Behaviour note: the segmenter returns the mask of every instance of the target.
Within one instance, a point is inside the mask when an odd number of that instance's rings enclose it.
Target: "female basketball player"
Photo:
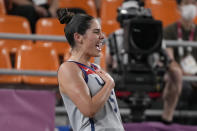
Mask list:
[[[99,57],[101,54],[101,50],[104,37],[102,33],[100,25],[96,19],[91,16],[84,14],[73,14],[69,12],[65,9],[58,9],[57,13],[59,20],[62,24],[66,24],[64,31],[65,31],[65,35],[71,47],[72,47],[71,56],[68,61],[64,62],[59,68],[58,75],[59,87],[71,125],[74,131],[124,131],[119,111],[115,94],[114,89],[115,84],[111,76],[96,65],[89,62],[91,57]]]

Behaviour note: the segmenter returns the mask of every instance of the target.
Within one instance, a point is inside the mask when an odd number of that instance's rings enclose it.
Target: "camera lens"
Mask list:
[[[153,51],[159,46],[161,45],[161,26],[160,24],[152,20],[153,21],[145,22],[138,21],[136,22],[132,22],[130,26],[129,33],[129,40],[130,46],[141,53],[149,53]]]

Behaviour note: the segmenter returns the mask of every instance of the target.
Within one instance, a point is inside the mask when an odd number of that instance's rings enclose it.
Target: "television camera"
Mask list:
[[[169,63],[169,59],[162,47],[162,22],[154,19],[152,16],[150,9],[143,8],[144,3],[136,0],[125,0],[120,8],[118,8],[118,15],[117,19],[119,22],[123,30],[123,34],[120,35],[123,39],[122,42],[116,40],[118,36],[115,32],[110,35],[108,40],[110,49],[110,53],[112,57],[115,57],[117,63],[117,67],[111,71],[111,74],[114,78],[116,82],[116,90],[121,91],[126,91],[133,92],[131,96],[124,98],[124,99],[128,104],[131,110],[132,121],[143,121],[145,118],[144,112],[146,108],[150,105],[150,99],[147,95],[147,92],[161,91],[164,86],[164,75],[167,69]]]

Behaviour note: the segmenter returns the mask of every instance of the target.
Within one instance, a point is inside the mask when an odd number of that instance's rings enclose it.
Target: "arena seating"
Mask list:
[[[111,33],[120,28],[120,26],[117,20],[116,20],[118,12],[117,14],[117,11],[118,7],[122,4],[123,0],[102,0],[101,3],[101,5],[100,16],[102,29],[103,31],[106,35],[107,36]]]
[[[36,34],[39,35],[50,35],[65,36],[64,33],[64,29],[65,25],[64,24],[60,24],[58,20],[55,18],[41,18],[43,19],[39,19],[36,25]],[[55,49],[57,53],[59,58],[59,62],[62,63],[64,58],[64,54],[67,54],[69,52],[70,48],[69,44],[66,42],[61,42],[45,41],[36,41],[36,45],[47,47],[51,47]]]
[[[30,46],[23,46],[17,51],[16,56],[17,57],[16,62],[16,69],[21,70],[31,70],[50,71],[57,71],[58,67],[59,67],[58,58],[56,51],[50,47],[44,47],[33,45],[35,46],[28,47]],[[23,82],[27,84],[47,85],[57,85],[57,77],[38,76],[24,76],[26,75],[22,76],[22,82]]]
[[[163,27],[164,27],[176,21],[180,18],[180,16],[177,10],[177,7],[176,0],[145,0],[145,6],[146,8],[150,8],[152,12],[153,17],[157,20],[161,20],[163,23]]]
[[[0,15],[0,32],[3,33],[9,33],[26,34],[31,34],[30,26],[28,20],[26,18],[19,16],[4,15]],[[0,46],[3,46],[7,48],[9,52],[16,52],[18,48],[20,48],[21,45],[27,45],[31,46],[32,45],[32,41],[30,40],[15,40],[1,39],[0,42]]]
[[[84,10],[86,13],[95,17],[97,17],[96,7],[94,1],[95,0],[59,0],[59,7],[62,8],[76,8]]]
[[[71,48],[67,42],[44,41],[20,40],[16,40],[0,39],[0,69],[34,70],[35,71],[50,71],[57,72],[59,67],[62,62],[68,60],[70,56],[70,52]],[[95,17],[101,22],[102,30],[107,37],[116,30],[120,28],[120,23],[116,20],[117,16],[117,10],[124,0],[101,0],[101,6],[100,11],[98,16],[95,5],[94,0],[59,0],[59,8],[72,8],[81,9],[85,11],[86,13]],[[50,92],[51,90],[47,87],[51,86],[56,87],[56,91],[58,91],[58,84],[57,77],[42,76],[24,75],[4,75],[0,74],[0,87],[5,87],[4,84],[13,84],[16,88],[20,86],[27,87],[33,85],[34,89],[33,90],[41,93],[42,88],[35,88],[38,87],[43,87]],[[177,10],[176,0],[145,0],[145,8],[150,8],[152,12],[154,18],[163,22],[163,28],[170,24],[178,20],[180,17]],[[32,34],[29,23],[26,18],[19,16],[13,16],[6,14],[5,5],[5,0],[0,0],[0,33]],[[183,123],[179,124],[165,125],[159,122],[149,122],[135,123],[124,123],[125,130],[128,131],[132,130],[145,131],[143,130],[152,131],[197,131],[197,126],[190,126],[182,125]],[[42,18],[37,21],[36,28],[36,35],[42,35],[65,36],[64,31],[65,24],[60,24],[57,18]],[[102,68],[106,70],[106,44],[103,48],[101,57],[99,59],[91,58],[90,61],[99,64]],[[150,92],[149,95],[155,104],[157,108],[161,109],[161,102],[157,100],[161,98],[161,94],[157,92],[158,93],[154,93]],[[56,131],[63,131],[70,130],[71,128],[68,121],[65,121],[66,126],[56,126]],[[176,115],[176,119],[180,118],[182,114],[181,109],[179,104],[177,110],[179,110],[180,114]],[[118,92],[116,96],[120,98],[122,92]],[[58,99],[56,95],[56,102],[61,98],[60,93]],[[54,101],[52,101],[52,107],[55,106]],[[188,120],[187,118],[183,118],[183,122]],[[25,96],[26,94],[22,92],[20,95]],[[35,97],[28,97],[31,103],[31,98],[36,98]],[[62,116],[66,114],[61,112],[60,115]],[[47,120],[54,120],[52,117]],[[131,92],[125,92],[129,94],[127,96],[131,94]],[[188,112],[187,117],[191,117]],[[197,24],[197,16],[195,21]],[[156,102],[159,102],[159,107],[157,104]],[[1,117],[0,120],[5,121]],[[45,103],[40,103],[44,106]],[[19,102],[23,101],[21,98]],[[194,115],[194,119],[197,118]],[[38,101],[33,101],[36,103]],[[158,115],[153,117],[158,117]],[[23,106],[23,103],[20,104]],[[49,103],[46,104],[50,105]]]
[[[10,58],[9,53],[5,47],[0,47],[0,68],[5,69],[12,69],[11,62]],[[13,75],[0,75],[0,83],[3,84],[12,84],[10,83],[14,84],[18,83],[18,85],[21,81],[21,76]]]

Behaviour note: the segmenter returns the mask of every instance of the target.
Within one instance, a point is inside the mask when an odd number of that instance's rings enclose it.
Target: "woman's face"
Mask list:
[[[90,27],[83,36],[83,44],[84,42],[83,47],[84,49],[88,56],[89,55],[91,57],[99,57],[101,54],[101,50],[103,42],[104,36],[101,30],[101,26],[100,25],[96,19],[93,19],[91,23],[91,26]]]

